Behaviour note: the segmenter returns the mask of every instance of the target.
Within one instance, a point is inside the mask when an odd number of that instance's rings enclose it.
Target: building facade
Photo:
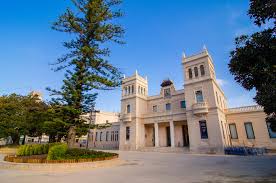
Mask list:
[[[92,113],[88,113],[81,116],[87,123],[91,122],[91,124],[94,124],[99,125],[99,128],[91,129],[88,138],[88,146],[89,148],[100,149],[119,149],[119,139],[120,127],[119,118],[120,114],[118,113],[112,112],[99,111]],[[86,135],[79,138],[76,138],[76,146],[79,147],[86,147],[87,143],[87,135]],[[104,124],[109,124],[109,126],[105,128],[102,128],[101,125],[106,125]]]
[[[234,145],[256,146],[272,148],[276,148],[276,143],[275,134],[270,130],[265,121],[265,114],[262,108],[258,106],[243,107],[232,109],[228,109],[226,96],[217,82],[214,65],[211,57],[205,48],[201,53],[187,57],[183,56],[182,61],[184,88],[180,90],[176,90],[172,81],[168,80],[163,81],[161,85],[160,94],[153,96],[148,96],[148,81],[136,72],[133,76],[124,78],[122,84],[122,90],[120,124],[120,150],[137,150],[149,147],[185,147],[191,151],[200,152],[222,152],[224,147]]]

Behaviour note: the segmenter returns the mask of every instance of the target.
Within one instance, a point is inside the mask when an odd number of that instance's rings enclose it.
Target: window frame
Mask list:
[[[108,141],[109,137],[108,139],[109,135],[109,131],[106,131],[106,141]]]
[[[201,90],[197,90],[196,89],[195,94],[196,103],[200,103],[204,102],[204,100],[203,91]],[[198,101],[197,94],[197,92],[201,92],[201,95],[202,101]]]
[[[153,112],[157,112],[157,105],[153,105],[152,110]]]
[[[166,111],[171,111],[171,103],[166,103],[165,106]],[[169,109],[166,107],[169,106]]]
[[[131,113],[131,107],[129,103],[127,106],[127,109],[126,110],[128,114]]]
[[[252,139],[251,140],[253,139],[254,141],[255,137],[256,139],[255,134],[252,122],[244,122],[245,132],[246,130],[247,139]],[[249,138],[248,135],[247,129],[246,126],[247,125],[250,124],[252,129],[253,137],[254,138]]]
[[[130,139],[130,127],[128,125],[126,128],[126,141],[129,141]]]
[[[270,140],[271,139],[276,139],[276,134],[275,137],[272,136],[270,131],[271,129],[269,131],[269,127],[270,128],[268,123],[272,124],[270,123],[272,122],[266,122],[268,132]],[[272,132],[275,133],[276,133],[276,132]]]
[[[206,75],[205,74],[205,70],[204,65],[200,65],[199,69],[200,67],[199,71],[200,70],[201,77],[202,76]]]
[[[230,123],[228,126],[230,127],[229,128],[231,139],[239,139],[238,133],[237,130],[236,123]],[[235,128],[236,134],[236,138],[233,138],[233,133],[232,135],[231,127],[230,126],[234,126]]]
[[[186,109],[186,102],[187,101],[183,100],[181,101],[180,102],[180,108],[185,109]],[[184,102],[184,108],[182,105]]]
[[[194,71],[195,77],[199,77],[198,67],[194,67]]]
[[[200,135],[201,139],[205,140],[208,139],[209,139],[208,131],[207,122],[206,120],[200,120],[199,123]],[[202,123],[205,123],[206,130],[206,134],[204,134],[206,136],[203,136],[203,133],[201,126]]]

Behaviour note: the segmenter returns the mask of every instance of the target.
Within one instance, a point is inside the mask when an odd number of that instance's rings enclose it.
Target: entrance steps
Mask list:
[[[170,153],[190,153],[189,147],[142,147],[144,148],[139,148],[138,151],[145,152],[155,152]]]

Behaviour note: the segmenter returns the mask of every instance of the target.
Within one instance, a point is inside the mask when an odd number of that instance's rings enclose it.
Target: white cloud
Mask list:
[[[216,80],[219,86],[220,85],[221,87],[227,84],[228,82],[225,80],[217,78]]]

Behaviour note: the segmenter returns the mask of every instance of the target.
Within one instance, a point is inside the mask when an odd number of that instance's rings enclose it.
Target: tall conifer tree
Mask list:
[[[69,52],[58,59],[56,71],[66,69],[66,75],[61,90],[51,90],[53,95],[59,95],[58,101],[69,108],[69,114],[71,119],[71,123],[68,136],[68,142],[69,146],[73,145],[75,138],[75,133],[78,128],[83,126],[83,122],[80,118],[81,114],[89,111],[94,108],[95,101],[97,94],[94,90],[109,90],[119,86],[121,82],[121,72],[107,60],[110,54],[110,50],[107,46],[107,43],[112,42],[123,44],[122,38],[124,33],[123,29],[119,24],[115,23],[115,19],[122,17],[122,12],[117,7],[121,4],[121,0],[71,0],[74,6],[74,11],[68,8],[51,27],[55,30],[71,34],[73,38],[65,43],[64,41],[64,46]]]

